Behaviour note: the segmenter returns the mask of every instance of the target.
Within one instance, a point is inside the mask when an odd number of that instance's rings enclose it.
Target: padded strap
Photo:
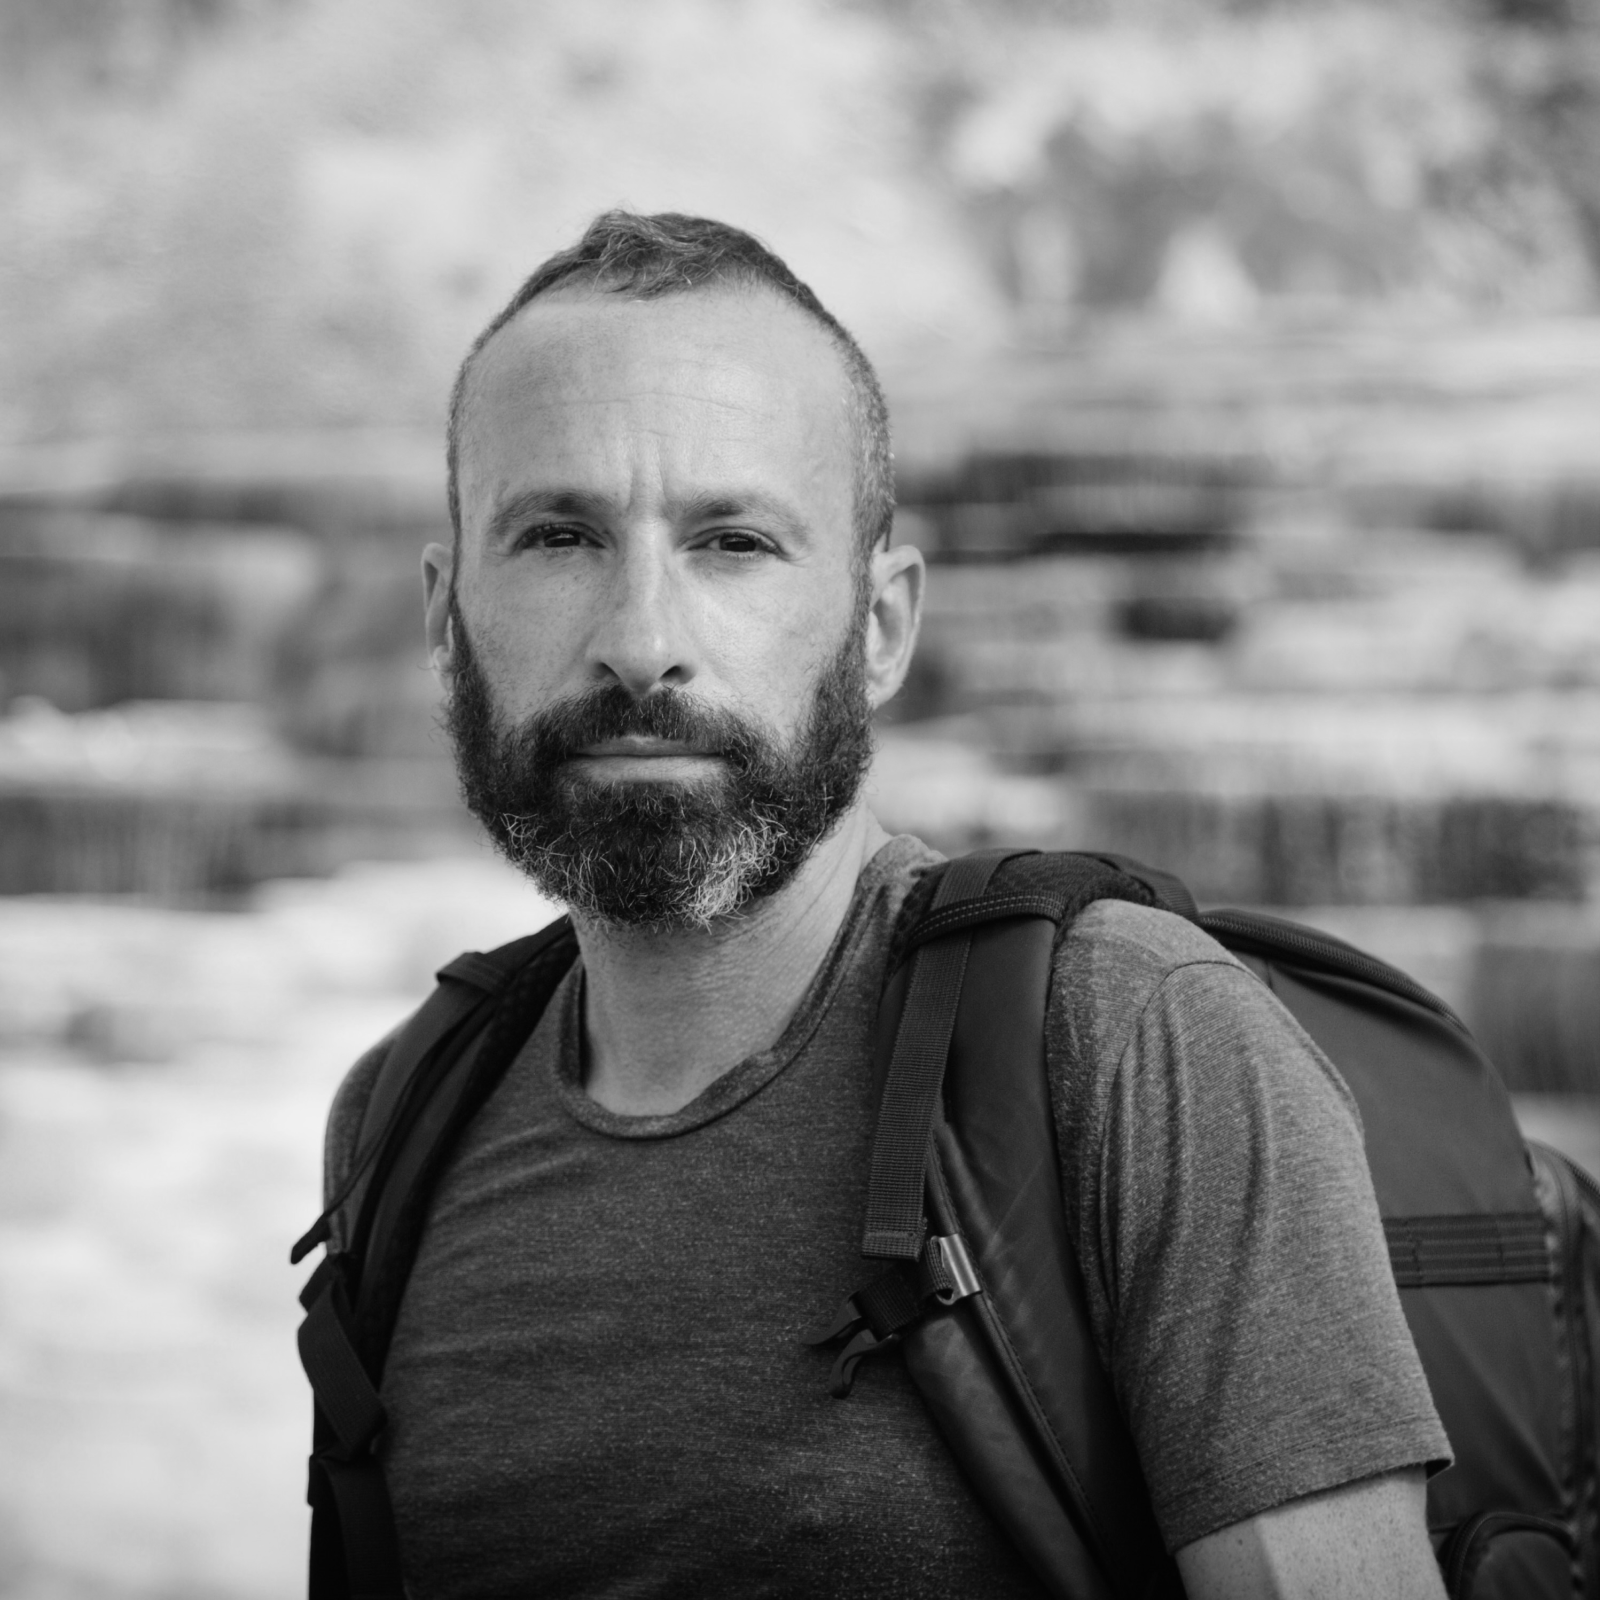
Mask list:
[[[940,1015],[933,1043],[919,1046],[939,1059],[918,1072],[932,1137],[918,1149],[918,1226],[925,1212],[938,1235],[963,1239],[977,1293],[904,1324],[887,1291],[839,1360],[884,1344],[877,1330],[889,1330],[933,1417],[979,1495],[1057,1600],[1142,1600],[1181,1595],[1181,1583],[1163,1549],[1132,1441],[1096,1352],[1081,1276],[1062,1205],[1044,1056],[1044,1015],[1058,943],[1083,907],[1103,897],[1151,903],[1153,887],[1095,856],[1037,854],[1005,865],[975,901],[935,895],[920,914],[910,909],[902,947],[915,951],[905,970],[890,979],[880,1015],[880,1052],[889,1053],[878,1139],[890,1119],[888,1085],[904,1062],[903,1038],[922,1004],[916,977],[948,945],[965,947],[953,1022]],[[920,938],[930,924],[941,931],[926,944]],[[944,1012],[951,996],[934,996]]]
[[[375,1379],[379,1379],[436,1178],[461,1132],[482,1105],[522,1047],[578,950],[569,924],[562,924],[495,999],[488,1023],[453,1060],[444,1061],[428,1081],[415,1112],[376,1172],[354,1235],[363,1260],[354,1318],[358,1351]]]
[[[396,1034],[362,1114],[357,1153],[344,1180],[310,1229],[296,1241],[289,1256],[292,1266],[333,1236],[333,1219],[343,1210],[347,1224],[338,1244],[347,1251],[357,1249],[352,1219],[360,1216],[380,1155],[394,1143],[406,1121],[429,1091],[431,1081],[425,1069],[433,1061],[449,1055],[449,1042],[466,1030],[516,974],[550,946],[570,937],[570,921],[563,917],[546,928],[487,953],[465,952],[437,971],[438,986]]]
[[[884,1086],[873,1147],[861,1254],[867,1258],[916,1262],[921,1256],[927,1234],[924,1192],[929,1141],[971,941],[958,931],[923,944],[913,954],[908,998],[900,1018],[892,1059]],[[1030,852],[992,850],[957,859],[944,868],[927,919],[980,901],[996,869],[1008,858]]]
[[[363,1112],[361,1128],[364,1150],[370,1143],[380,1146],[397,1135],[399,1125],[424,1088],[418,1070],[443,1049],[460,1026],[484,1015],[484,1005],[498,998],[516,976],[553,946],[572,939],[570,920],[564,917],[535,933],[488,952],[465,951],[436,972],[438,987],[396,1037]]]
[[[482,1008],[486,997],[477,985],[442,982],[395,1037],[363,1114],[358,1150],[344,1179],[310,1229],[295,1242],[290,1251],[290,1265],[296,1265],[317,1246],[333,1239],[333,1221],[343,1209],[347,1215],[358,1214],[376,1162],[395,1136],[417,1098],[426,1062]],[[351,1243],[348,1226],[337,1245],[349,1249]]]
[[[486,955],[472,952],[441,969],[439,987],[398,1034],[384,1062],[363,1120],[362,1141],[353,1179],[336,1199],[353,1218],[342,1238],[351,1253],[327,1256],[302,1293],[308,1312],[297,1341],[317,1402],[309,1497],[313,1510],[310,1572],[311,1600],[403,1600],[400,1548],[384,1477],[371,1448],[386,1423],[378,1389],[392,1328],[409,1274],[432,1185],[456,1138],[512,1061],[576,953],[570,923],[565,920]],[[299,1255],[328,1236],[329,1209],[297,1248]],[[347,1283],[357,1294],[352,1310]]]
[[[1137,882],[1152,896],[1154,904],[1160,908],[1194,922],[1202,920],[1199,907],[1187,885],[1174,874],[1147,865],[1133,858],[1115,853],[1095,853],[1090,859],[1102,862]]]

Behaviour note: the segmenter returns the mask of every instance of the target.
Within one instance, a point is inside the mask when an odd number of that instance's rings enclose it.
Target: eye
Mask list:
[[[771,541],[758,534],[742,529],[723,529],[711,534],[705,542],[705,548],[732,555],[749,557],[773,553],[774,547]]]
[[[587,536],[587,530],[581,526],[572,524],[555,523],[536,525],[527,529],[518,536],[517,548],[559,549],[576,547],[582,544]]]

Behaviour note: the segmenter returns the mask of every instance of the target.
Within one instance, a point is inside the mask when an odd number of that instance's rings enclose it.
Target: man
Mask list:
[[[828,1357],[801,1340],[860,1280],[857,1248],[872,1124],[869,1039],[897,910],[934,855],[912,838],[889,839],[860,800],[872,712],[900,688],[915,643],[925,573],[917,551],[889,545],[892,485],[884,405],[870,366],[847,334],[780,262],[743,233],[700,219],[611,214],[532,277],[463,363],[450,418],[454,545],[425,551],[426,621],[467,801],[503,851],[571,910],[582,954],[493,1097],[468,1128],[436,1190],[385,1368],[383,1458],[413,1595],[1038,1595],[1043,1591],[965,1485],[896,1358],[867,1363],[848,1402],[827,1395]],[[1257,980],[1186,922],[1110,901],[1090,908],[1063,944],[1047,1025],[1064,1192],[1103,1356],[1137,1445],[1160,1525],[1192,1597],[1441,1595],[1423,1519],[1423,1470],[1448,1454],[1393,1288],[1352,1102],[1329,1067]],[[330,1183],[345,1173],[382,1045],[346,1080],[330,1122]]]

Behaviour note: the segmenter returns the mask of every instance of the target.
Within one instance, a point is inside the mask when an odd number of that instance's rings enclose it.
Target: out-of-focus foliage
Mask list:
[[[97,0],[5,0],[0,6],[0,361],[10,377],[0,401],[0,439],[340,421],[434,422],[458,351],[523,272],[605,205],[708,210],[767,235],[881,354],[942,338],[964,346],[1056,331],[1109,306],[1219,322],[1375,300],[1416,308],[1568,309],[1592,301],[1600,246],[1600,77],[1591,0],[1315,5],[1132,0],[1094,5],[1022,0]]]
[[[940,155],[1012,296],[1047,325],[1084,306],[1149,304],[1203,319],[1242,319],[1264,298],[1316,306],[1375,295],[1437,305],[1472,303],[1568,309],[1588,297],[1600,256],[1593,168],[1597,114],[1595,60],[1586,35],[1503,25],[1416,6],[1186,6],[1131,16],[1122,9],[1071,27],[1052,20],[981,31],[968,10],[960,66],[943,80]]]
[[[71,72],[77,37],[52,23],[38,89],[17,100],[0,175],[8,241],[0,271],[0,362],[24,380],[8,387],[0,430],[12,436],[230,423],[274,426],[315,420],[433,421],[461,347],[523,274],[607,204],[725,214],[770,237],[846,316],[894,334],[949,318],[981,326],[989,292],[933,182],[918,180],[913,122],[895,91],[895,30],[806,0],[587,0],[583,5],[534,0],[286,0],[225,14],[150,7],[128,71]],[[98,37],[107,13],[86,6],[75,14]]]

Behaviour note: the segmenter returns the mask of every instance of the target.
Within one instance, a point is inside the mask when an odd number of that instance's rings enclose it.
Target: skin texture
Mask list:
[[[670,685],[764,720],[785,742],[793,738],[820,670],[844,639],[855,595],[854,464],[847,383],[832,343],[805,315],[769,291],[714,289],[644,301],[573,288],[533,302],[484,349],[469,386],[461,462],[462,533],[458,571],[450,547],[431,544],[423,556],[427,635],[434,668],[448,687],[455,650],[448,600],[453,575],[463,618],[501,715],[510,722],[598,684],[618,682],[640,698]],[[661,1114],[680,1108],[743,1058],[776,1042],[846,916],[859,872],[886,836],[859,798],[784,889],[709,931],[627,932],[576,922],[585,965],[586,1091],[620,1114]],[[1369,1600],[1442,1595],[1423,1524],[1421,1474],[1408,1472],[1309,1497],[1198,1541],[1177,1555],[1192,1600]],[[915,644],[925,575],[919,553],[905,546],[873,552],[865,659],[868,698],[875,708],[900,688]],[[585,752],[589,775],[608,782],[705,778],[717,757],[632,742]]]
[[[847,382],[831,342],[807,317],[767,291],[712,291],[645,301],[575,289],[534,302],[483,351],[469,393],[461,466],[462,532],[458,600],[484,673],[508,721],[599,684],[618,681],[639,697],[669,685],[762,719],[785,741],[794,737],[820,670],[843,641],[855,595],[854,469]],[[608,1109],[637,1115],[677,1110],[744,1057],[774,1041],[797,1005],[846,913],[860,869],[885,836],[859,800],[783,891],[709,933],[623,933],[577,923],[586,969],[587,1090]],[[865,640],[868,699],[876,707],[899,689],[915,642],[924,574],[919,553],[902,547],[871,557],[872,606]],[[605,780],[703,778],[715,759],[679,751],[615,748],[593,752],[591,774]],[[424,556],[428,637],[435,668],[448,683],[453,649],[447,603],[452,552],[436,544]]]
[[[1443,1600],[1445,1589],[1425,1531],[1425,1486],[1420,1468],[1365,1480],[1293,1502],[1194,1542],[1177,1553],[1178,1564],[1191,1600],[1428,1600]]]

